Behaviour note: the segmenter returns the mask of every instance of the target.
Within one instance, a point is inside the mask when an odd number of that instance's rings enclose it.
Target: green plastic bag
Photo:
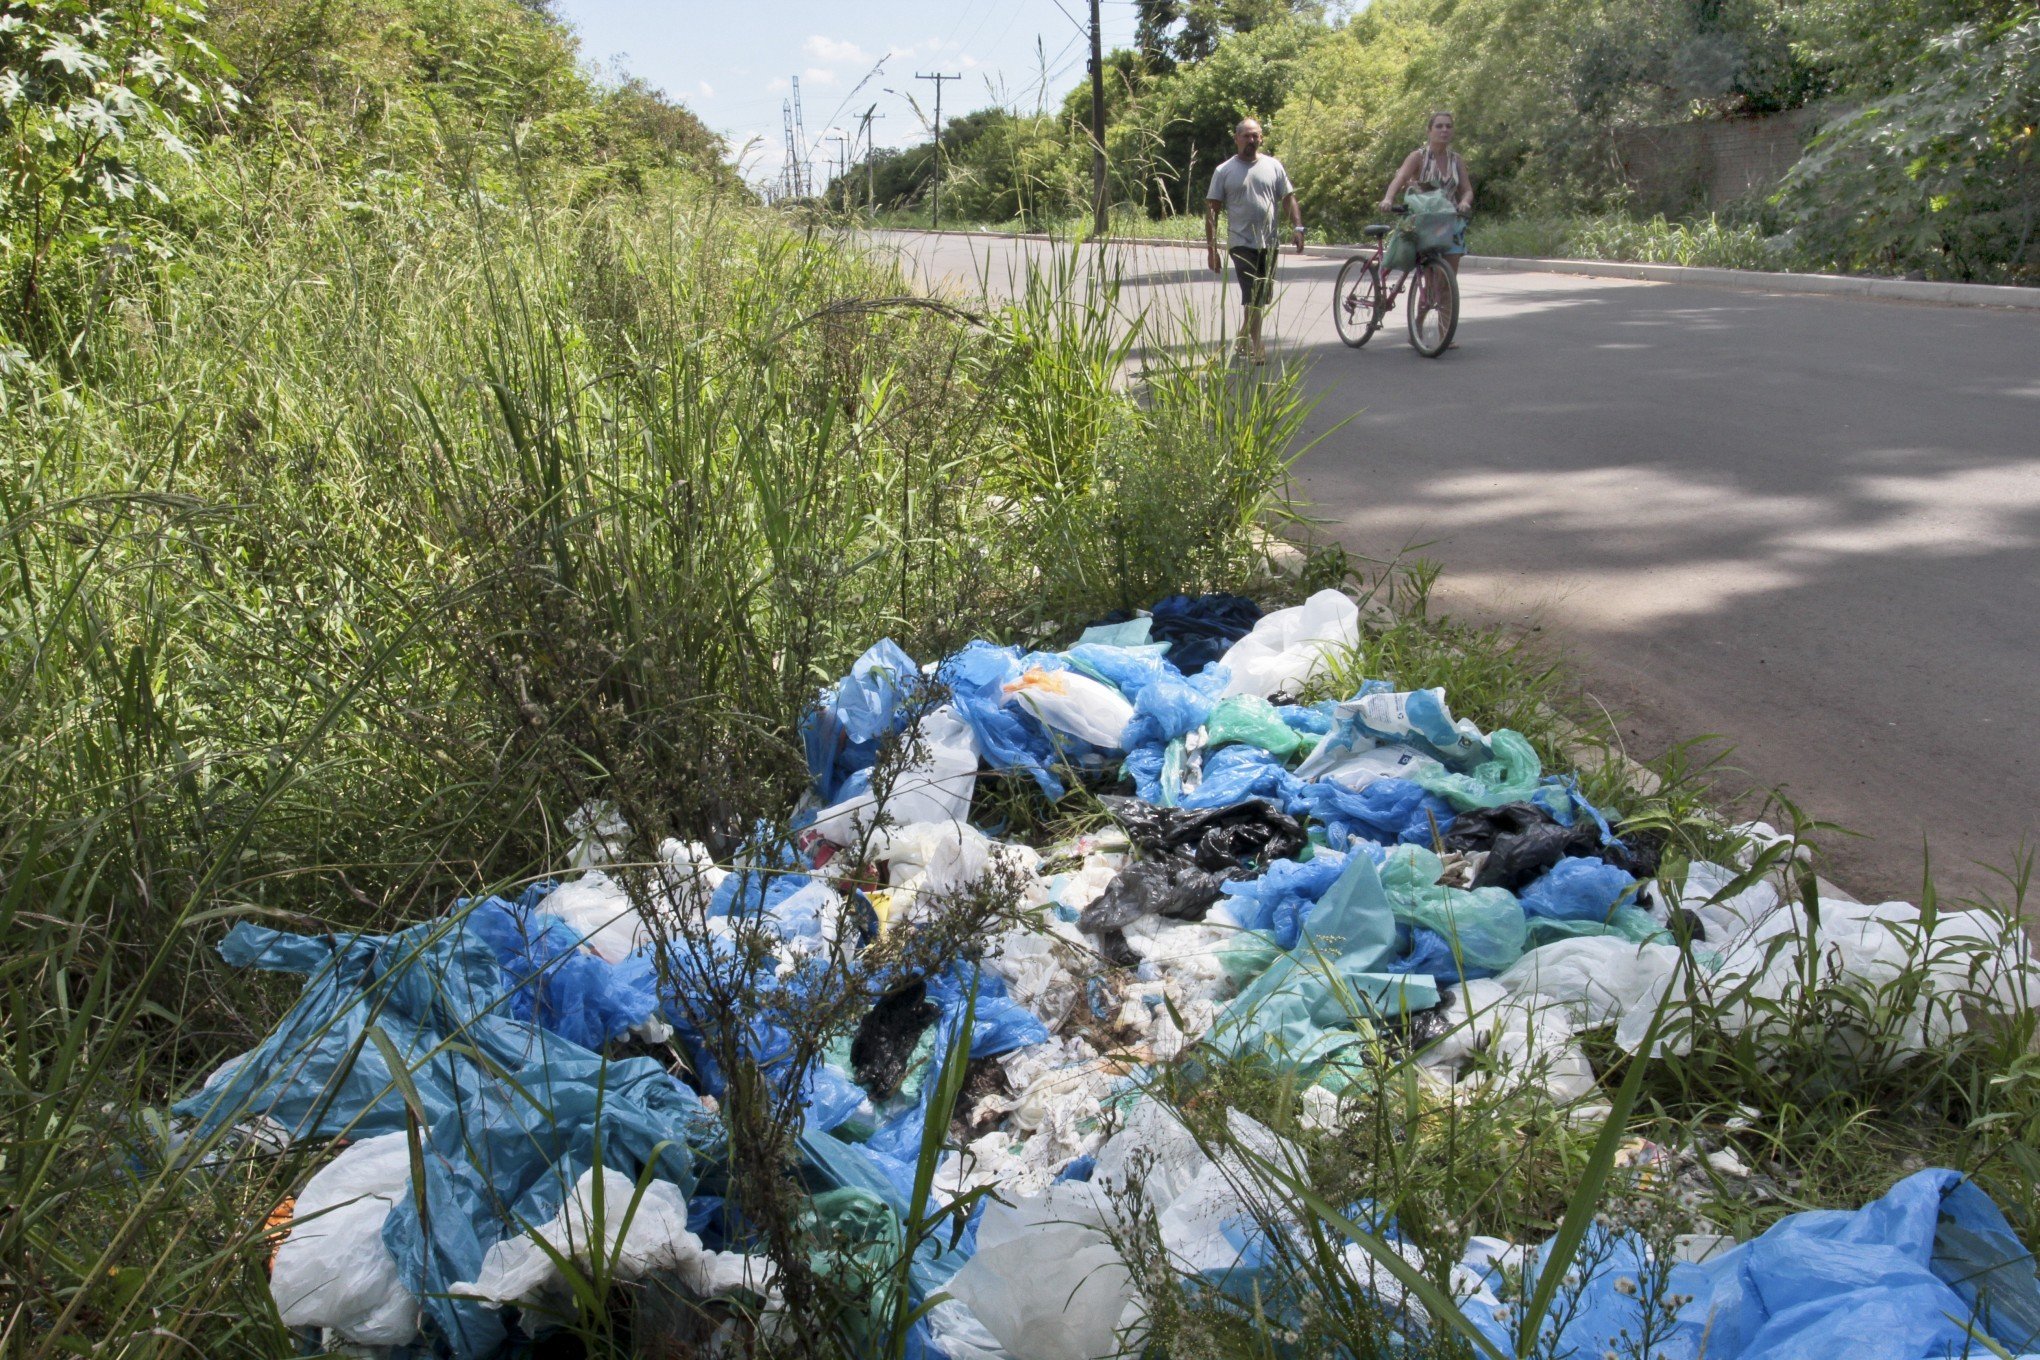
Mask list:
[[[1384,259],[1384,269],[1391,272],[1408,270],[1416,264],[1417,248],[1414,236],[1407,226],[1399,226],[1388,236]]]
[[[1404,198],[1409,214],[1405,225],[1410,235],[1413,253],[1429,253],[1450,250],[1459,243],[1460,218],[1451,196],[1442,191],[1420,191],[1410,191]]]
[[[1279,759],[1286,760],[1300,748],[1315,745],[1316,736],[1303,734],[1288,726],[1272,704],[1260,696],[1242,695],[1223,700],[1205,723],[1207,746],[1211,750],[1230,743],[1248,744],[1264,750]]]
[[[1486,738],[1494,759],[1477,764],[1469,774],[1450,773],[1434,762],[1420,763],[1406,776],[1429,791],[1447,800],[1458,811],[1497,807],[1528,800],[1538,787],[1542,775],[1541,762],[1528,740],[1510,729],[1498,729]]]
[[[1444,869],[1438,856],[1416,845],[1392,846],[1379,876],[1391,900],[1396,921],[1432,929],[1451,942],[1464,965],[1500,972],[1518,960],[1526,948],[1526,919],[1516,896],[1499,887],[1456,889],[1437,882]]]

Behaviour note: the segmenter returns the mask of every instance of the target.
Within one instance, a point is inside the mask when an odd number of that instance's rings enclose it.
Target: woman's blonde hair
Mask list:
[[[1453,119],[1456,125],[1456,118],[1450,110],[1437,110],[1430,113],[1426,121],[1426,127],[1427,135],[1429,130],[1440,117]]]

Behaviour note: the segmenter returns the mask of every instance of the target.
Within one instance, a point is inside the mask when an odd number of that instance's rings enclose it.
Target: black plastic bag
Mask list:
[[[1543,807],[1525,801],[1491,809],[1476,809],[1458,814],[1442,841],[1445,851],[1483,852],[1487,855],[1473,883],[1477,887],[1499,887],[1519,893],[1564,857],[1597,858],[1643,880],[1656,875],[1664,840],[1662,831],[1633,831],[1619,843],[1603,841],[1597,825],[1584,819],[1569,827],[1560,825]]]
[[[875,1102],[891,1096],[899,1088],[923,1033],[940,1017],[940,1007],[927,1000],[925,982],[918,979],[881,997],[860,1023],[852,1039],[850,1054],[854,1077]]]
[[[1225,877],[1247,877],[1260,873],[1271,861],[1293,857],[1307,842],[1303,824],[1266,800],[1255,799],[1212,809],[1187,809],[1162,807],[1129,798],[1107,796],[1100,800],[1144,856],[1179,859]]]
[[[1148,915],[1187,921],[1200,921],[1220,896],[1224,880],[1194,865],[1169,858],[1132,864],[1121,872],[1097,899],[1084,908],[1077,924],[1085,933],[1096,934],[1123,929],[1127,925]]]

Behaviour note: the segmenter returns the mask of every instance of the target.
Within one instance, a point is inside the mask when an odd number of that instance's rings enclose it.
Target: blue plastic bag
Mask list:
[[[1269,933],[1284,951],[1296,946],[1304,919],[1344,871],[1346,855],[1338,851],[1318,850],[1309,861],[1277,860],[1258,878],[1228,881],[1221,886],[1229,911],[1245,930]]]
[[[883,738],[904,726],[903,704],[920,681],[920,669],[896,643],[887,638],[871,647],[855,662],[849,675],[823,694],[819,702],[804,715],[800,727],[810,771],[821,803],[827,806],[843,798],[843,782],[850,774],[871,769]]]
[[[1626,871],[1600,860],[1571,857],[1559,859],[1550,870],[1520,892],[1522,909],[1527,915],[1559,919],[1606,922],[1612,918],[1617,906],[1631,901],[1636,882]]]
[[[1287,1066],[1314,1067],[1364,1037],[1356,1025],[1370,1016],[1391,1017],[1427,1009],[1438,1004],[1438,992],[1431,978],[1387,972],[1398,942],[1392,904],[1369,855],[1353,853],[1306,922],[1296,947],[1281,955],[1231,1002],[1218,1018],[1207,1040],[1216,1051],[1238,1057],[1259,1053]]]
[[[1005,686],[1023,674],[1022,655],[1017,648],[1002,648],[975,640],[940,665],[938,677],[949,689],[958,711],[970,725],[985,763],[995,770],[1024,772],[1033,778],[1044,795],[1053,801],[1062,798],[1066,788],[1051,768],[1058,758],[1057,746],[1034,717],[1006,704]]]
[[[1268,753],[1253,746],[1232,745],[1206,755],[1198,784],[1182,796],[1181,805],[1192,809],[1226,807],[1252,799],[1263,799],[1287,810],[1305,787]]]
[[[1762,1360],[1946,1360],[1985,1352],[1964,1326],[1971,1320],[2013,1354],[2030,1350],[2036,1341],[2016,1319],[2040,1311],[2040,1289],[2031,1257],[1989,1197],[1954,1171],[1936,1169],[1913,1174],[1861,1210],[1810,1211],[1790,1215],[1756,1238],[1699,1265],[1677,1264],[1670,1269],[1670,1291],[1691,1298],[1677,1313],[1677,1327],[1661,1348],[1665,1360]],[[1638,1333],[1642,1248],[1635,1236],[1608,1237],[1596,1228],[1595,1252],[1608,1255],[1580,1286],[1579,1304],[1550,1348],[1591,1356],[1616,1348],[1623,1330]],[[1462,1311],[1492,1342],[1513,1349],[1511,1325],[1491,1307],[1469,1302]],[[1532,1265],[1526,1289],[1533,1287],[1538,1266]]]
[[[721,1157],[721,1131],[693,1094],[649,1058],[612,1061],[509,1013],[523,981],[505,976],[493,943],[454,915],[389,936],[343,935],[312,938],[240,924],[221,946],[228,963],[306,975],[306,988],[283,1021],[223,1079],[174,1107],[203,1137],[231,1123],[267,1115],[299,1137],[363,1137],[406,1129],[414,1117],[426,1152],[423,1202],[431,1206],[429,1224],[419,1216],[419,1195],[405,1195],[389,1213],[382,1230],[406,1287],[419,1296],[445,1347],[462,1360],[491,1355],[504,1341],[503,1322],[494,1309],[449,1295],[451,1285],[475,1278],[491,1243],[551,1217],[602,1146],[604,1163],[633,1178],[645,1170],[691,1194],[697,1156]],[[413,1111],[387,1064],[385,1045],[401,1060],[418,1103]]]
[[[1450,828],[1454,812],[1450,805],[1409,780],[1387,778],[1375,780],[1357,791],[1324,780],[1299,785],[1287,810],[1294,815],[1310,815],[1326,827],[1328,843],[1339,848],[1354,838],[1386,844],[1403,843],[1426,845]]]

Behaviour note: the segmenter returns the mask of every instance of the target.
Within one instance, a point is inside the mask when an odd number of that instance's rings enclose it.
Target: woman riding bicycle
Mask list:
[[[1452,245],[1443,253],[1447,264],[1456,274],[1459,257],[1466,253],[1463,218],[1472,211],[1473,183],[1461,157],[1451,149],[1454,132],[1454,120],[1451,112],[1439,111],[1429,117],[1426,144],[1411,152],[1397,171],[1379,205],[1385,211],[1393,211],[1399,194],[1406,188],[1446,192],[1462,219],[1454,235]]]

